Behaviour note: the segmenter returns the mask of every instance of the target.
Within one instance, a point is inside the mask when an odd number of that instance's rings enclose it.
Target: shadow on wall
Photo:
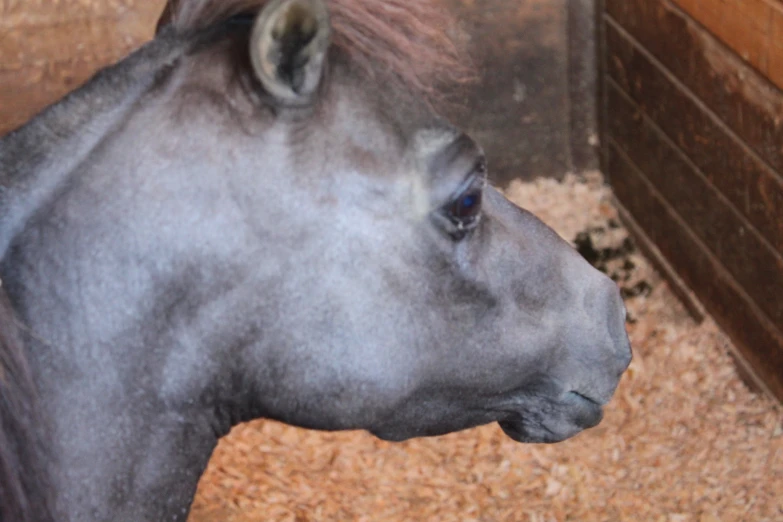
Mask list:
[[[453,120],[472,134],[485,148],[494,180],[503,186],[515,178],[530,179],[541,176],[561,177],[572,168],[569,153],[568,69],[567,0],[439,0],[456,11],[468,39],[468,47],[481,78],[478,85],[455,97],[462,105],[449,112]]]

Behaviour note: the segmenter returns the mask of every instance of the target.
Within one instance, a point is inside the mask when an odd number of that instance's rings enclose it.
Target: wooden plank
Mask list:
[[[596,45],[596,26],[598,19],[594,0],[568,0],[567,5],[568,87],[570,122],[569,129],[572,165],[574,171],[578,172],[599,169],[598,149],[597,90],[598,74]]]
[[[776,0],[670,0],[703,25],[726,45],[763,74],[767,75],[769,58],[772,52],[771,24],[774,9],[779,6]]]
[[[780,254],[783,250],[783,178],[760,159],[680,84],[631,41],[614,22],[610,22],[607,28],[608,74],[644,111],[693,162],[705,176],[748,220]]]
[[[69,20],[47,26],[41,30],[38,36],[32,36],[28,26],[19,26],[3,30],[2,46],[0,44],[0,69],[10,70],[28,66],[38,66],[70,60],[77,56],[88,57],[97,62],[102,58],[115,59],[126,54],[152,36],[152,27],[143,20],[133,17],[122,20],[107,18],[97,18],[89,20]]]
[[[626,227],[641,251],[653,264],[656,270],[660,271],[668,282],[673,292],[682,302],[696,322],[701,323],[706,318],[708,314],[700,299],[682,279],[674,268],[663,255],[644,229],[636,221],[620,200],[615,197],[613,203],[617,209],[619,217]],[[732,358],[741,380],[755,393],[766,394],[772,398],[776,398],[761,376],[755,371],[742,354],[734,345],[730,345]]]
[[[757,22],[752,16],[759,16],[753,13],[753,7],[742,7],[750,4],[738,4],[729,1],[720,3],[724,8],[723,17],[719,24],[706,26],[708,29],[746,61],[763,74],[767,73],[767,63],[770,47],[768,22],[763,30],[758,27]],[[767,8],[769,12],[765,15],[767,22],[771,19],[771,9],[768,4],[756,4]],[[747,0],[751,3],[756,0]]]
[[[609,85],[609,132],[616,144],[634,163],[709,250],[717,257],[732,276],[745,290],[762,311],[775,323],[783,325],[783,257],[772,248],[747,221],[706,179],[696,168],[635,105],[613,84]]]
[[[619,217],[633,238],[639,249],[647,259],[651,261],[654,267],[668,282],[673,292],[680,300],[696,322],[701,324],[709,315],[698,297],[679,275],[676,270],[661,252],[646,232],[636,221],[620,200],[615,196],[612,202],[617,209]]]
[[[617,196],[654,242],[683,279],[700,297],[706,308],[735,342],[742,357],[758,376],[760,384],[779,400],[783,402],[783,333],[761,312],[715,256],[702,244],[686,223],[666,202],[620,150],[613,141],[609,147],[608,168]]]
[[[783,2],[781,2],[778,8],[773,9],[771,34],[772,48],[770,55],[770,59],[768,73],[769,78],[778,85],[783,85]]]
[[[164,0],[114,0],[101,1],[69,0],[42,0],[24,1],[6,0],[0,3],[0,30],[4,36],[0,40],[0,135],[16,128],[42,109],[85,82],[95,71],[124,57],[151,37]]]
[[[773,9],[771,25],[771,34],[773,47],[779,49],[783,49],[783,2],[778,2],[776,6],[773,6]]]
[[[727,51],[718,41],[666,0],[605,0],[607,11],[613,20],[627,31],[756,152],[778,172],[783,172],[783,93],[731,52]],[[783,3],[780,10],[775,12],[772,25],[772,41],[779,49],[770,55],[770,77],[779,73],[780,79],[779,85],[783,86]],[[780,63],[773,66],[773,60]]]
[[[164,8],[165,0],[3,0],[0,4],[0,29],[5,29],[17,27],[25,27],[39,30],[46,27],[60,23],[67,19],[72,21],[79,20],[87,21],[97,18],[116,18],[131,16],[149,19],[158,17]]]

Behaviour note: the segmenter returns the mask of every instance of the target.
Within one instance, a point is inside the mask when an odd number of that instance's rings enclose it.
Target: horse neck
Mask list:
[[[13,310],[4,290],[0,287],[0,455],[0,520],[13,520],[19,522],[46,522],[53,521],[51,492],[48,471],[48,431],[38,423],[40,412],[32,378],[28,369],[23,344]]]
[[[156,81],[160,72],[173,65],[189,48],[193,40],[167,30],[125,60],[98,73],[85,85],[45,110],[27,124],[0,140],[0,258],[4,257],[10,243],[36,209],[53,195],[69,176],[132,110],[135,104]]]
[[[108,136],[120,127],[141,100],[181,58],[202,40],[166,31],[123,61],[99,72],[86,84],[40,114],[27,124],[0,140],[0,259],[7,259],[9,247],[31,217],[58,193]],[[49,436],[49,426],[53,421],[45,411],[46,391],[40,387],[40,362],[31,356],[36,342],[18,320],[5,291],[12,286],[9,279],[6,286],[0,282],[0,520],[47,522],[55,519],[68,520],[69,496],[79,496],[70,492],[57,501],[59,514],[54,518],[51,496],[62,497],[62,471],[56,472],[58,456]],[[193,481],[190,476],[174,475],[172,481]],[[200,451],[208,456],[211,450],[209,440]],[[144,519],[129,515],[126,519]],[[185,466],[172,466],[177,471]]]

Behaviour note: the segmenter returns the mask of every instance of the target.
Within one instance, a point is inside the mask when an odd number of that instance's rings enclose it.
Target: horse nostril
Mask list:
[[[590,396],[576,391],[572,391],[567,394],[567,398],[574,408],[574,418],[579,425],[584,428],[589,428],[598,424],[603,418],[603,407],[607,401],[597,401]]]
[[[617,352],[616,357],[619,364],[618,373],[618,377],[627,370],[631,363],[633,358],[633,353],[629,338],[627,333],[624,328],[619,332],[619,339],[615,340]]]
[[[611,284],[609,288],[607,297],[608,303],[607,313],[608,329],[609,336],[615,352],[615,356],[621,369],[620,374],[625,371],[630,364],[632,357],[632,353],[627,331],[626,326],[627,310],[617,287],[615,283],[610,280]]]
[[[633,357],[633,353],[630,341],[626,340],[626,345],[624,361],[623,367],[623,371],[625,371],[630,365],[632,361]]]

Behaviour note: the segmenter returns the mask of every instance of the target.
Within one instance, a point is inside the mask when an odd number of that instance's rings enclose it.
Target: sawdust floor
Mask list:
[[[663,281],[637,253],[631,253],[623,263],[625,284],[646,280],[653,291],[626,300],[634,323],[627,325],[636,356],[605,416],[605,420],[597,427],[563,443],[552,445],[520,445],[506,438],[495,424],[446,436],[394,444],[382,442],[363,432],[323,433],[292,428],[274,422],[259,421],[237,427],[220,444],[201,483],[189,522],[304,521],[623,521],[702,522],[725,521],[783,521],[783,414],[769,399],[751,393],[739,379],[728,353],[730,340],[709,320],[697,326]],[[624,235],[624,230],[616,228],[610,194],[597,178],[571,178],[560,184],[549,180],[511,186],[508,196],[540,216],[569,241],[591,225],[598,236]]]

